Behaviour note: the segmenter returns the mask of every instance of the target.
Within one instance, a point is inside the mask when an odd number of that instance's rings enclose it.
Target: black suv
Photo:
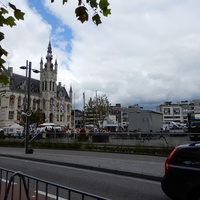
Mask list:
[[[165,174],[162,180],[161,185],[162,189],[167,196],[174,200],[200,200],[200,142],[195,142],[195,143],[177,146],[171,153],[168,157],[165,163]]]

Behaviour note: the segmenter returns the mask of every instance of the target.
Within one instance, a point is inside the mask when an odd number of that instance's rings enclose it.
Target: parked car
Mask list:
[[[200,198],[200,142],[196,142],[190,144],[180,145],[175,148],[168,157],[165,163],[165,173],[163,178],[161,182],[161,185],[162,189],[167,196],[174,200],[199,200]]]

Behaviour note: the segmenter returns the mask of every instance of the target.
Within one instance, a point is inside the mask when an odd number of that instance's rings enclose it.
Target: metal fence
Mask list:
[[[43,180],[38,178],[23,174],[22,172],[16,172],[2,168],[0,168],[0,199],[9,200],[29,200],[33,199],[40,200],[74,200],[72,199],[79,200],[109,200],[106,198],[89,193],[78,190],[68,187]]]

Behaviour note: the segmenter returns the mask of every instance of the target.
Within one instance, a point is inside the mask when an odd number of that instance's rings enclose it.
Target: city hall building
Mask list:
[[[66,89],[59,81],[57,86],[57,75],[58,69],[57,58],[53,63],[53,59],[51,43],[49,41],[46,58],[46,62],[43,64],[43,58],[41,58],[39,71],[40,75],[40,81],[29,77],[29,70],[30,66],[26,66],[26,76],[21,76],[23,75],[13,73],[13,68],[9,67],[6,75],[9,77],[9,83],[6,85],[0,83],[0,128],[7,127],[15,123],[20,124],[25,106],[27,106],[27,102],[28,94],[30,99],[29,103],[31,112],[34,112],[39,109],[41,110],[45,118],[45,122],[54,123],[57,125],[62,125],[66,127],[71,128],[71,121],[72,99],[73,94],[71,85],[69,89],[68,93]],[[35,73],[32,67],[31,69],[31,73]],[[29,80],[30,88],[27,87]]]

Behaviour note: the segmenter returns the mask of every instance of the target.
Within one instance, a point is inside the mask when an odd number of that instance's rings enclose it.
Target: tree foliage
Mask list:
[[[16,25],[16,20],[24,20],[24,17],[25,13],[23,13],[20,9],[16,8],[16,6],[10,3],[8,3],[8,5],[13,11],[13,15],[8,15],[10,14],[8,10],[4,5],[1,7],[0,8],[0,27],[3,27],[4,25],[12,27]],[[3,56],[7,56],[8,54],[8,53],[0,44],[0,83],[7,84],[8,82],[8,77],[4,74],[2,73],[6,71],[6,68],[4,67],[5,61],[3,58]],[[0,31],[0,41],[2,41],[5,37],[4,33]]]
[[[75,12],[77,19],[83,23],[86,21],[88,21],[89,17],[88,11],[87,7],[92,8],[93,12],[92,21],[97,25],[101,24],[102,23],[100,15],[101,14],[106,17],[111,14],[111,9],[108,8],[110,4],[109,4],[108,0],[78,0],[78,6],[75,10]],[[67,0],[63,0],[63,4],[67,3],[69,1]],[[54,1],[55,0],[51,0],[52,4]]]
[[[35,111],[33,110],[31,111],[31,115],[29,117],[29,121],[30,119],[29,123],[32,124],[36,124],[36,126],[45,122],[45,114],[41,111],[43,110],[39,109]],[[24,114],[22,117],[21,125],[25,126],[24,125],[26,121],[26,117]]]
[[[107,16],[111,14],[111,10],[107,7],[109,6],[108,0],[88,0],[82,1],[84,0],[78,0],[78,6],[75,10],[75,12],[77,19],[83,23],[88,20],[89,16],[88,11],[86,5],[94,11],[93,18],[92,16],[92,21],[97,25],[101,24],[102,23],[100,15],[101,13],[103,16]],[[24,17],[25,13],[23,12],[14,5],[10,3],[8,3],[8,7],[12,9],[13,13],[11,15],[8,10],[6,6],[1,2],[0,3],[0,27],[6,26],[10,26],[11,28],[16,25],[16,20],[24,20]],[[7,84],[8,82],[8,78],[4,73],[6,70],[5,65],[4,67],[5,61],[2,56],[7,56],[8,52],[0,45],[0,83]],[[0,41],[1,41],[6,38],[5,37],[4,33],[0,30]],[[62,0],[63,4],[67,3],[69,1],[67,0]],[[53,1],[55,0],[51,0],[51,3],[55,2]]]
[[[93,98],[90,98],[88,102],[85,106],[85,113],[86,117],[92,114],[96,117],[96,124],[99,120],[102,123],[107,115],[111,112],[111,105],[106,95],[104,93],[103,95],[99,95]]]
[[[41,111],[43,110],[39,109],[34,112],[33,110],[32,113],[30,117],[30,124],[36,124],[38,126],[40,124],[44,123],[45,121],[45,114]]]

